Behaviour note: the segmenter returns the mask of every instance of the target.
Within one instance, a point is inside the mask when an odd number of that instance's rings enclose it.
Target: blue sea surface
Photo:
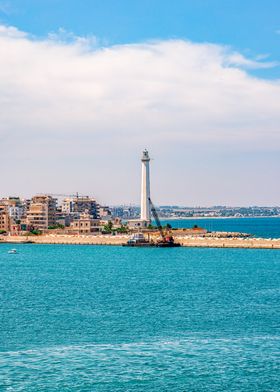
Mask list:
[[[149,248],[130,248],[103,246],[39,245],[28,244],[17,246],[18,254],[8,254],[9,245],[0,244],[0,391],[111,391],[166,391],[170,392],[241,391],[280,391],[280,250],[175,248],[171,249]]]
[[[206,229],[209,231],[217,231],[240,232],[247,233],[252,235],[256,237],[269,238],[280,238],[280,217],[276,217],[272,218],[216,218],[194,219],[166,220],[162,220],[162,224],[170,223],[174,228],[191,228],[195,225]]]

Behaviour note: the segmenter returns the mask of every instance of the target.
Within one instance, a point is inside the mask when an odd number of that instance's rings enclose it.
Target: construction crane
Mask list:
[[[77,198],[77,199],[79,198],[88,197],[88,195],[81,195],[77,192],[76,194],[59,194],[47,193],[46,195],[50,196],[59,197],[64,197]]]
[[[161,236],[161,240],[158,241],[156,245],[156,246],[161,247],[179,247],[180,245],[179,243],[175,243],[172,235],[168,235],[164,233],[162,226],[160,221],[155,207],[150,198],[149,197],[149,202],[151,207],[151,211],[156,223],[156,225],[159,231]]]
[[[44,195],[55,197],[64,198],[71,198],[73,199],[75,203],[74,206],[74,210],[73,212],[77,213],[79,212],[79,208],[78,204],[80,200],[81,202],[80,198],[81,199],[85,198],[83,199],[91,198],[87,195],[82,195],[77,192],[76,194],[60,194],[48,193]]]
[[[165,238],[162,226],[160,221],[155,207],[154,204],[153,204],[151,199],[149,197],[149,202],[151,207],[151,211],[156,223],[156,225],[158,229],[163,240],[165,240]]]

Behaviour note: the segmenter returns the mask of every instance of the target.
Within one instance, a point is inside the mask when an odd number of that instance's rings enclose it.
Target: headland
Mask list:
[[[280,248],[280,239],[253,238],[250,234],[226,231],[239,229],[236,227],[217,227],[216,230],[224,230],[224,232],[211,231],[206,227],[200,227],[195,223],[192,228],[175,227],[167,221],[162,223],[161,219],[183,219],[236,218],[260,215],[280,216],[280,207],[247,207],[232,207],[218,206],[209,208],[203,207],[191,208],[187,207],[169,206],[155,207],[151,199],[150,184],[150,157],[148,151],[144,149],[141,159],[141,207],[134,211],[131,207],[116,208],[100,204],[93,196],[76,194],[38,194],[29,199],[23,199],[18,196],[11,196],[0,199],[0,243],[72,244],[146,246],[171,247],[177,246],[192,247],[245,248],[257,248],[276,249]],[[248,227],[244,225],[244,231],[250,231]],[[262,233],[254,233],[262,238]],[[264,233],[265,238],[269,233]]]

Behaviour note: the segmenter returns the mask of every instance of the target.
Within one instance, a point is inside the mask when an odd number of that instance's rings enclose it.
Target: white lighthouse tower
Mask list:
[[[146,149],[143,151],[143,155],[141,160],[142,162],[142,172],[141,193],[141,221],[143,221],[143,225],[149,224],[151,221],[150,197],[150,169],[149,171],[150,158],[147,150]]]

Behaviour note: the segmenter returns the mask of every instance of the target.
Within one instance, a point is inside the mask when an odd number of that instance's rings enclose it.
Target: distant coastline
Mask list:
[[[164,221],[169,220],[200,220],[219,219],[248,219],[267,218],[280,218],[280,215],[276,215],[278,216],[248,216],[238,217],[234,216],[222,217],[212,216],[214,217],[160,217],[160,219]]]

